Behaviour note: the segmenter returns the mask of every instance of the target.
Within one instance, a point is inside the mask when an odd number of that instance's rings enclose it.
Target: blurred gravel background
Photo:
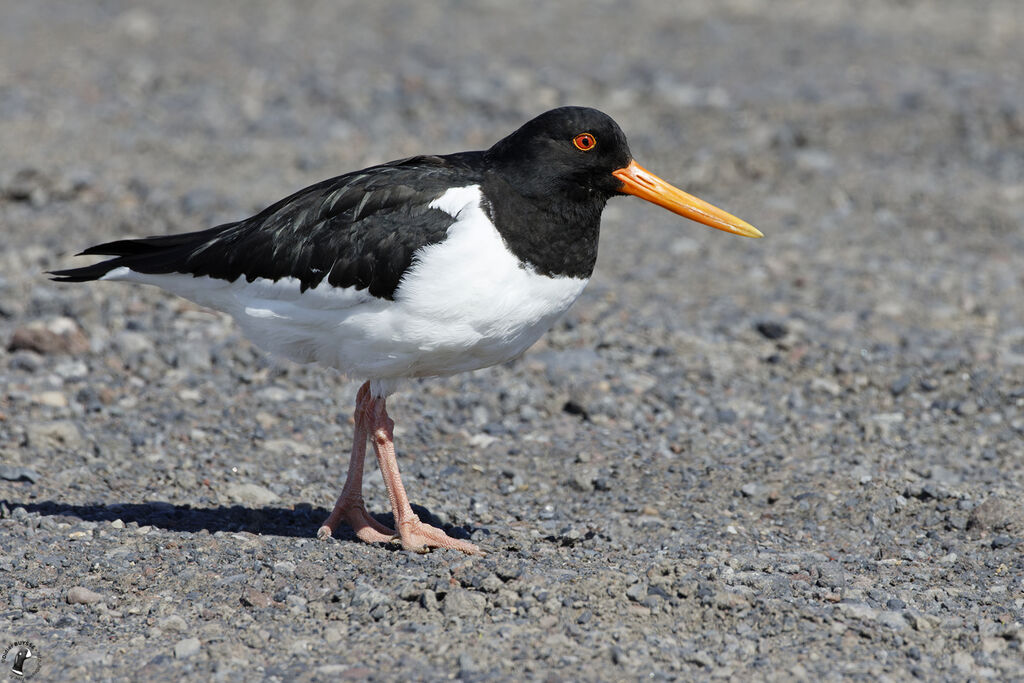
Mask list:
[[[777,680],[1021,679],[1024,517],[1024,8],[1018,0],[718,2],[404,3],[1,0],[0,22],[0,646],[29,639],[41,655],[39,680],[602,680],[719,678]],[[313,535],[342,484],[356,383],[323,369],[278,363],[249,346],[229,320],[158,291],[125,285],[57,286],[43,276],[90,244],[123,236],[188,231],[244,217],[299,187],[342,172],[410,154],[483,148],[546,108],[567,103],[597,106],[621,123],[641,164],[763,229],[766,240],[742,240],[692,224],[634,200],[614,200],[605,214],[599,269],[579,304],[520,361],[465,376],[413,383],[391,401],[406,486],[437,523],[460,528],[490,552],[484,559],[439,552],[424,556]],[[384,514],[387,499],[375,467],[368,479],[368,505]]]

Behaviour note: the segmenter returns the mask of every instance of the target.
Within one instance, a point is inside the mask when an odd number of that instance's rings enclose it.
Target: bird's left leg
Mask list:
[[[341,522],[347,522],[354,530],[358,538],[367,542],[388,542],[396,535],[395,531],[381,524],[367,512],[362,495],[362,479],[369,423],[373,401],[370,397],[370,387],[368,382],[362,385],[356,396],[354,440],[345,484],[333,510],[328,518],[318,531],[317,536],[321,539],[330,539]]]

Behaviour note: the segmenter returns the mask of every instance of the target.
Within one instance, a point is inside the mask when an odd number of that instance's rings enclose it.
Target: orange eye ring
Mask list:
[[[582,133],[577,135],[573,139],[573,143],[576,148],[584,152],[592,150],[597,144],[596,138],[591,133]]]

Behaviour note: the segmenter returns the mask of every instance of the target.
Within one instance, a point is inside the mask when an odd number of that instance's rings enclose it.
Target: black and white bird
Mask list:
[[[521,355],[575,302],[588,282],[597,259],[600,216],[609,198],[629,193],[711,227],[752,238],[762,236],[753,226],[670,185],[634,162],[621,128],[606,114],[587,107],[563,107],[541,114],[487,150],[408,158],[341,175],[298,191],[245,220],[185,234],[121,240],[90,247],[81,254],[114,257],[96,264],[52,273],[59,282],[114,280],[154,285],[208,307],[229,313],[255,345],[299,363],[316,362],[365,381],[356,396],[354,445],[342,494],[317,535],[328,539],[343,521],[365,542],[383,542],[398,538],[405,549],[451,548],[474,554],[480,549],[421,521],[411,509],[396,463],[392,426],[384,403],[405,378],[449,375],[502,363]],[[373,444],[394,514],[394,530],[368,515],[362,496],[362,477],[367,438]]]

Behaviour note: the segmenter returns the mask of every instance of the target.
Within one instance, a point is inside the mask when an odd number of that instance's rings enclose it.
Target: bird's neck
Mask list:
[[[483,192],[488,199],[484,207],[509,249],[523,264],[541,274],[553,277],[559,276],[588,279],[593,271],[597,256],[600,218],[607,199],[588,193],[555,197],[543,194],[527,197],[499,179],[492,179],[484,182]]]

